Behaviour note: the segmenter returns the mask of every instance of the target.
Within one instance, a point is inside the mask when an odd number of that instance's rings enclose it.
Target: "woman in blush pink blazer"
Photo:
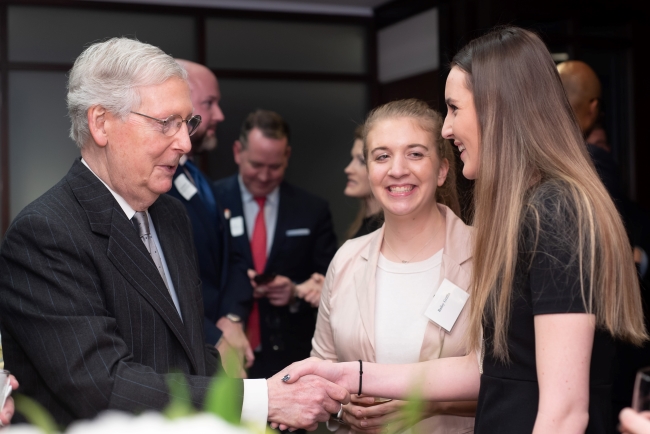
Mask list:
[[[361,360],[367,362],[408,363],[467,354],[464,338],[469,305],[465,305],[449,333],[427,317],[424,312],[443,282],[466,294],[469,289],[472,268],[471,247],[472,229],[463,223],[444,202],[458,209],[452,161],[451,145],[440,137],[441,117],[422,102],[414,99],[390,103],[372,111],[365,125],[364,138],[371,187],[385,214],[386,223],[375,232],[346,242],[339,250],[330,265],[322,292],[315,334],[312,343],[312,356],[337,362]],[[343,406],[338,418],[328,421],[328,428],[342,432],[352,431],[365,433],[400,432],[407,428],[414,433],[473,433],[475,402],[447,403],[427,403],[425,417],[411,428],[406,427],[401,411],[404,401],[375,403],[375,397],[353,397],[353,403]],[[411,342],[404,347],[409,355],[390,353],[394,350],[399,352],[401,339]],[[426,279],[432,271],[435,266],[435,277],[430,281]]]

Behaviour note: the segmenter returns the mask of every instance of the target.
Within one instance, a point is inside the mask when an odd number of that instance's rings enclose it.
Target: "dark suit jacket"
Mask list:
[[[237,314],[246,322],[252,303],[252,288],[246,273],[247,265],[242,255],[230,249],[230,233],[226,228],[227,223],[217,202],[217,222],[212,218],[205,205],[197,193],[188,200],[184,198],[174,184],[168,194],[180,200],[185,207],[191,223],[195,247],[197,251],[205,315],[204,320],[204,330],[206,337],[206,342],[214,346],[223,334],[215,325],[218,319],[230,313]],[[184,172],[180,164],[174,177],[174,181]]]
[[[305,281],[315,272],[325,274],[337,248],[329,207],[326,201],[283,181],[280,187],[279,207],[274,239],[266,265],[265,272],[283,275],[298,283]],[[311,341],[315,328],[315,317],[317,310],[300,300],[295,313],[288,307],[274,307],[264,298],[259,302],[261,331],[262,353],[256,357],[255,363],[250,373],[251,378],[270,377],[293,362],[308,357],[311,350]],[[221,206],[229,209],[232,217],[243,216],[243,208],[237,174],[216,183],[215,187],[216,197]],[[246,231],[241,235],[233,238],[233,249],[241,253],[247,261],[248,267],[254,269],[248,236]],[[287,231],[292,229],[308,229],[310,234],[299,236],[287,236]]]
[[[21,382],[21,392],[35,399],[48,409],[59,424],[66,425],[76,419],[93,417],[102,410],[110,408],[134,412],[150,409],[162,409],[168,402],[167,374],[172,371],[185,373],[193,403],[201,405],[212,375],[218,368],[218,356],[204,344],[202,303],[196,258],[188,219],[182,204],[164,194],[149,208],[180,304],[182,321],[148,252],[118,203],[98,178],[77,159],[67,175],[55,186],[23,210],[11,224],[0,250],[0,316],[5,365]],[[243,384],[238,381],[240,393],[232,399],[243,400]]]

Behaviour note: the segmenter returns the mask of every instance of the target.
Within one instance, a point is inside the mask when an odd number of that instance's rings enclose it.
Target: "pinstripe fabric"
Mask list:
[[[184,322],[180,320],[171,298],[150,256],[134,228],[110,193],[94,175],[77,160],[66,177],[50,190],[23,210],[11,225],[0,250],[0,322],[6,366],[21,381],[21,391],[42,403],[53,415],[58,423],[65,425],[76,419],[92,417],[103,409],[112,408],[133,411],[163,408],[169,400],[165,374],[174,371],[186,374],[194,404],[201,404],[212,375],[218,367],[218,360],[211,348],[204,346],[201,289],[190,225],[183,205],[164,194],[149,208],[179,301]],[[243,385],[238,381],[240,393],[232,399],[243,400]]]

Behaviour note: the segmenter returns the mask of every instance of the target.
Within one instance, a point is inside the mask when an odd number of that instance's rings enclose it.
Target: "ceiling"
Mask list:
[[[391,0],[108,0],[113,2],[128,3],[161,4],[207,7],[248,10],[325,14],[345,15],[368,16],[373,16],[373,8],[390,1]],[[104,0],[86,0],[89,1],[106,1]]]

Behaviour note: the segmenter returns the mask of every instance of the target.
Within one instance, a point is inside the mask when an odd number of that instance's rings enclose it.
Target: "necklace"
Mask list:
[[[422,252],[427,245],[433,240],[436,234],[435,232],[432,237],[428,240],[420,250],[408,260],[403,260],[392,248],[385,237],[385,235],[383,240],[394,255],[403,263],[408,263],[412,261],[418,254]]]

